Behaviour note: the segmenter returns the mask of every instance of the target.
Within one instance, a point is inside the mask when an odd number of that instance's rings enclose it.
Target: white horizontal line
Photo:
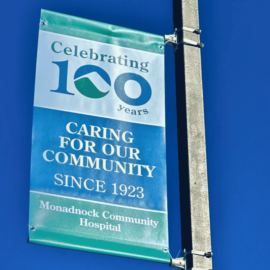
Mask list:
[[[147,209],[133,207],[120,205],[108,203],[95,201],[91,200],[83,199],[79,198],[71,197],[60,195],[53,194],[30,190],[31,193],[35,193],[40,194],[51,196],[64,198],[69,199],[83,201],[99,204],[109,205],[112,206],[126,208],[134,209],[142,211],[155,212],[168,214],[167,213],[166,211],[162,211]]]

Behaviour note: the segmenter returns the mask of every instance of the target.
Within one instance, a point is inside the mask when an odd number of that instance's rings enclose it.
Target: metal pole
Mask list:
[[[177,111],[179,166],[180,192],[181,225],[182,243],[182,250],[186,248],[187,254],[187,269],[212,269],[212,256],[202,255],[203,253],[212,251],[211,244],[208,186],[206,156],[205,133],[202,81],[201,66],[201,48],[188,44],[182,43],[175,52],[176,91],[177,93]],[[191,40],[200,45],[200,36],[198,32],[186,31],[189,29],[199,29],[198,4],[198,0],[173,0],[173,11],[174,27],[182,31],[178,31],[178,43],[184,40]]]

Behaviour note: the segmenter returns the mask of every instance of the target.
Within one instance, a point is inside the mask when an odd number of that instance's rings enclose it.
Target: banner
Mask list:
[[[33,126],[30,197],[29,241],[34,243],[155,261],[169,263],[166,176],[165,111],[164,70],[164,54],[163,37],[156,35],[98,22],[42,10],[39,36],[35,88]]]

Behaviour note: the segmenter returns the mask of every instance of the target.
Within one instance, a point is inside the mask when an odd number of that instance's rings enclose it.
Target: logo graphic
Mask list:
[[[103,69],[97,66],[93,65],[84,65],[77,69],[74,76],[74,80],[75,86],[80,93],[85,96],[89,98],[97,99],[105,97],[109,93],[111,86],[111,81],[110,77],[107,72]],[[118,76],[114,82],[114,86],[115,92],[119,99],[128,104],[134,106],[140,106],[146,103],[150,100],[152,93],[151,87],[147,80],[141,76],[137,74],[133,73],[123,73]],[[68,61],[61,61],[59,62],[51,62],[59,67],[59,84],[57,90],[49,90],[52,92],[70,95],[74,95],[74,93],[69,92],[68,89],[67,79],[68,73]],[[126,93],[125,88],[125,84],[129,81],[135,81],[140,85],[141,89],[141,93],[139,97],[135,98],[129,97]],[[107,92],[103,92],[98,89],[95,85],[88,77],[89,73],[97,73],[103,80],[107,84],[109,88]]]
[[[80,67],[75,73],[74,78],[75,82],[74,82],[77,89],[81,94],[89,98],[101,98],[105,96],[109,93],[109,91],[105,92],[101,92],[92,82],[89,78],[85,76],[93,72],[95,72],[99,74],[106,83],[110,86],[111,86],[111,81],[109,76],[108,73],[101,68],[97,66],[91,65],[87,65]]]

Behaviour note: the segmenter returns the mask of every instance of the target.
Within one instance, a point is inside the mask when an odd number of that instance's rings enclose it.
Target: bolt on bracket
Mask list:
[[[212,258],[213,257],[213,253],[212,252],[208,252],[200,251],[190,250],[192,251],[188,251],[187,250],[186,255],[192,254],[202,256],[204,256],[208,258]]]

